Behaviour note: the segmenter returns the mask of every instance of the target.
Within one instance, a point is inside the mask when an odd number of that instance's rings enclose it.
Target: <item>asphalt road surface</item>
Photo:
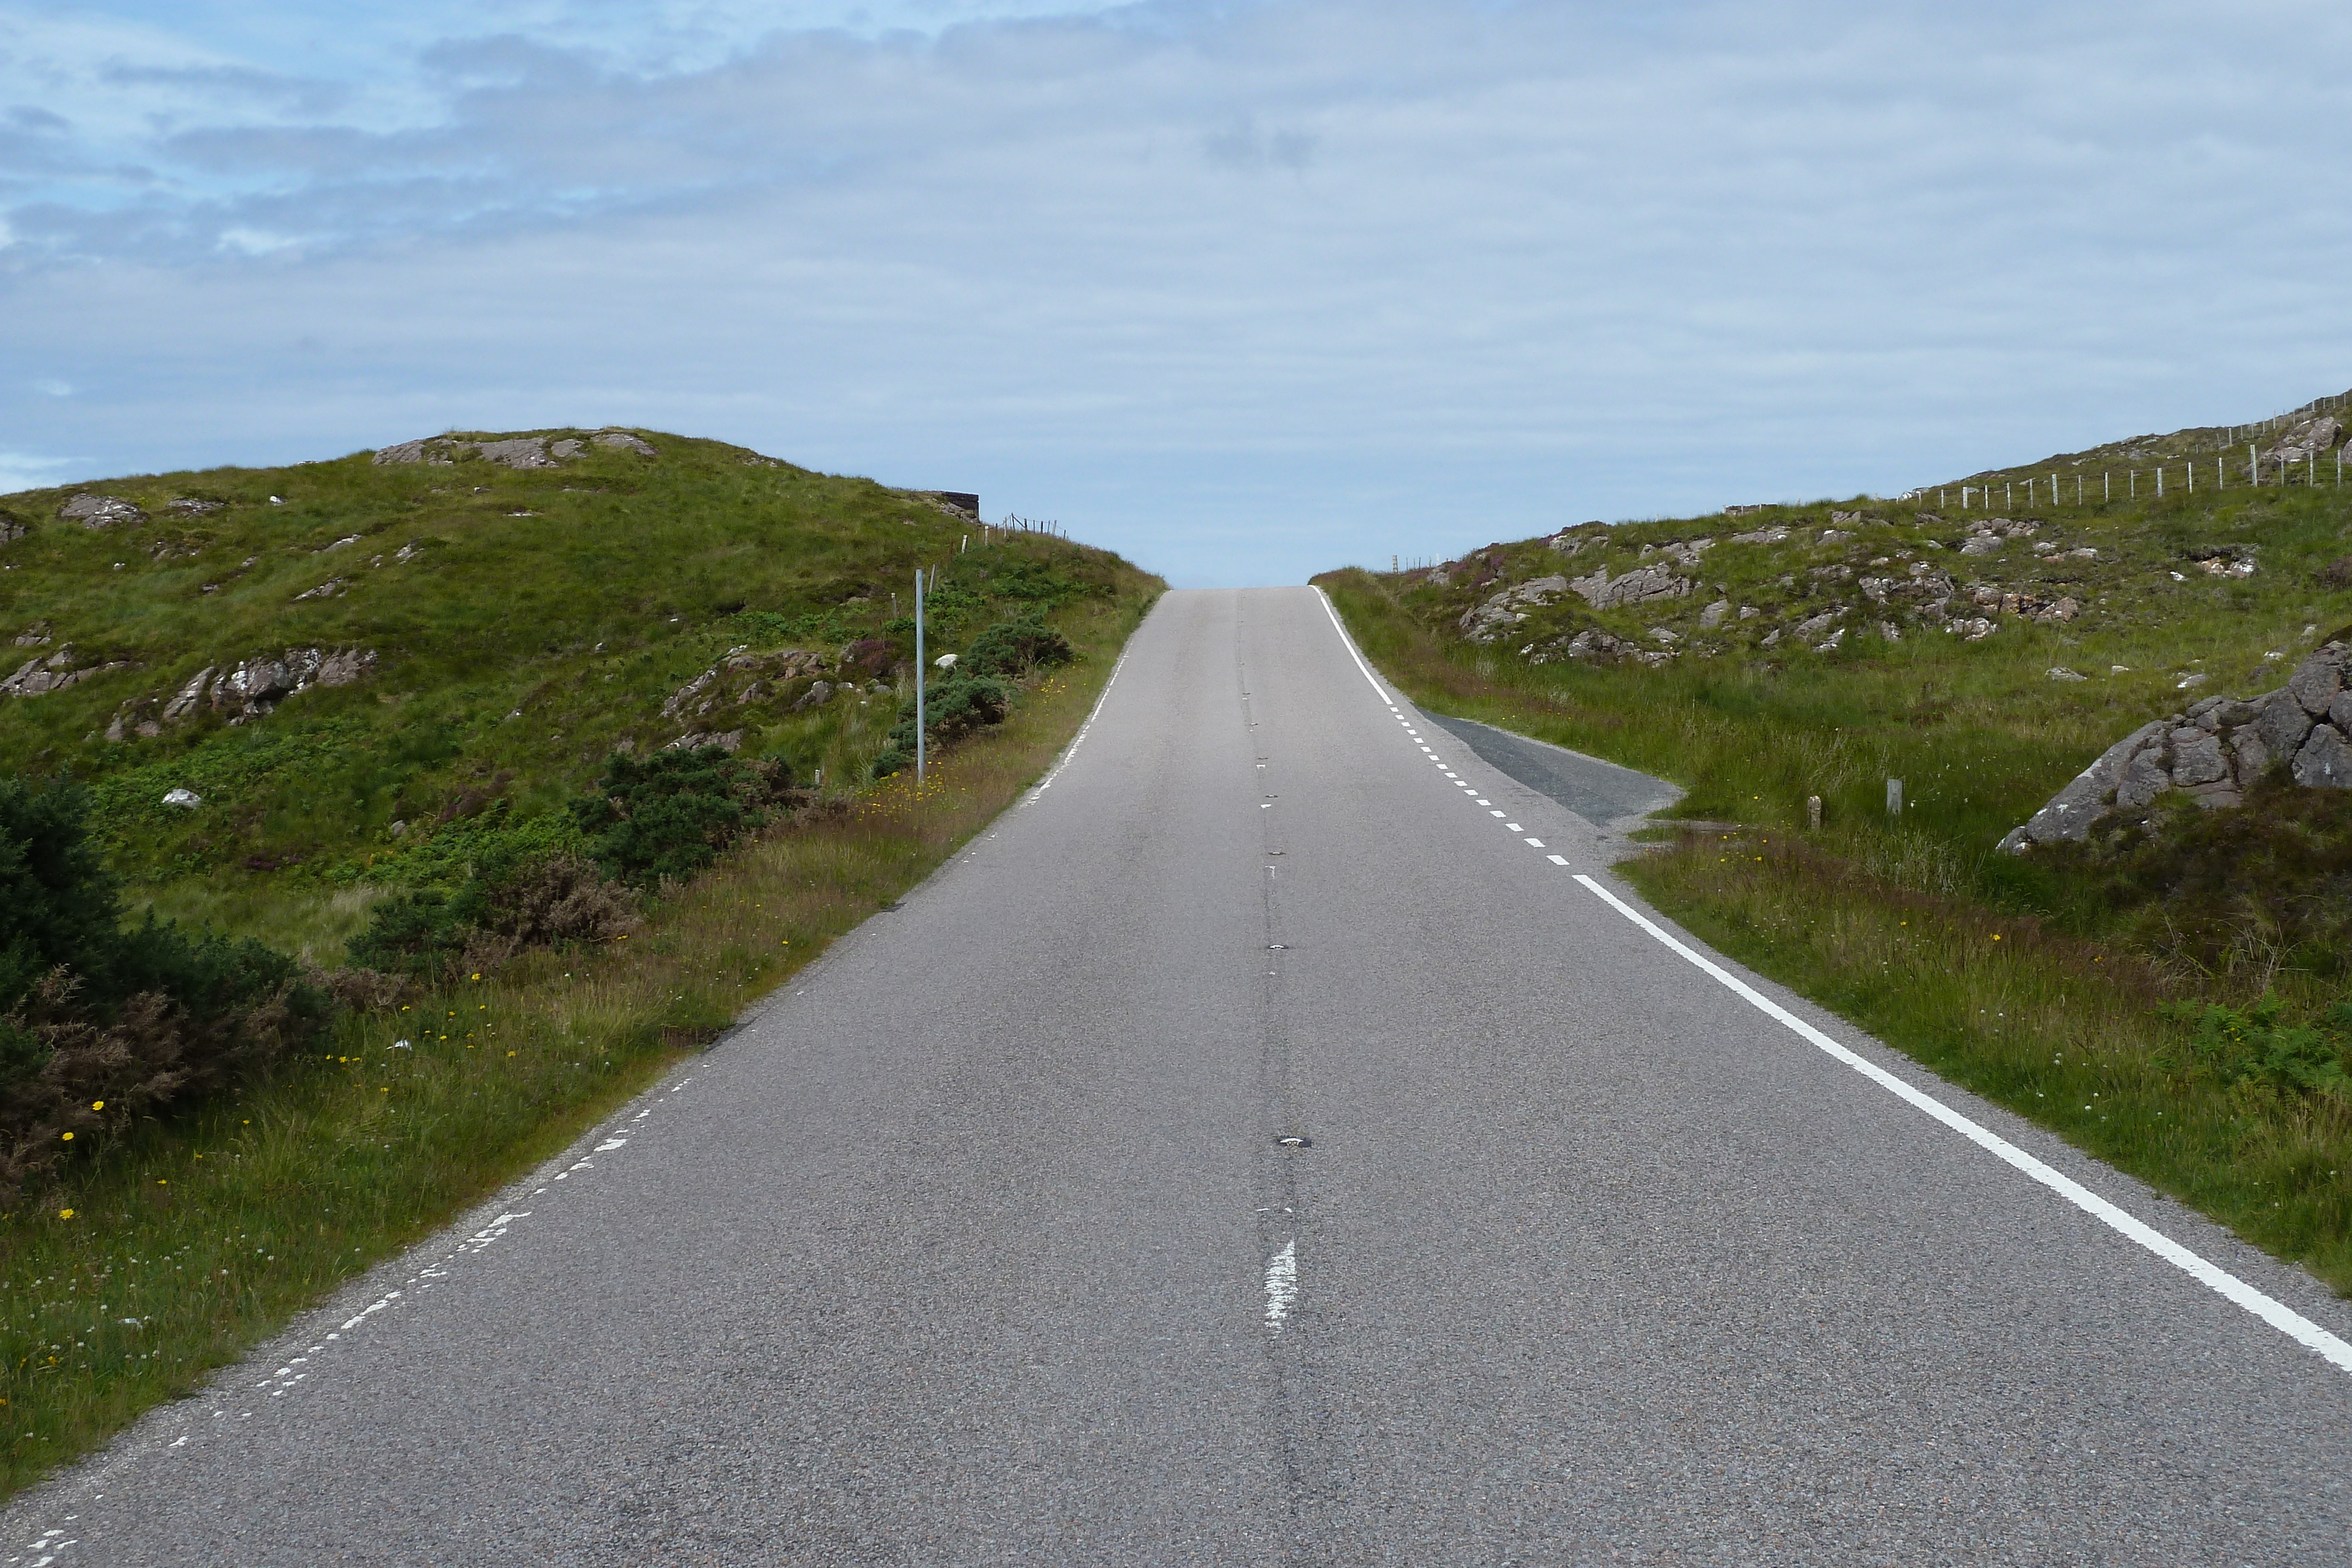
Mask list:
[[[465,1225],[8,1512],[0,1562],[77,1564],[766,1564],[2341,1563],[2352,1559],[2351,1311],[2313,1281],[1727,964],[1702,969],[1605,873],[1585,820],[1489,766],[1373,683],[1311,590],[1171,593],[1140,630],[1095,721],[1056,775],[896,909],[876,917],[708,1055]]]

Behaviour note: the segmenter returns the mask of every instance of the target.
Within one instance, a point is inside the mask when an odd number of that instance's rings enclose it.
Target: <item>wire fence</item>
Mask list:
[[[2141,485],[2147,485],[2151,498],[2164,498],[2172,490],[2194,494],[2200,483],[2214,491],[2264,486],[2342,486],[2345,449],[2336,444],[2342,430],[2310,429],[2324,418],[2347,411],[2352,393],[2321,397],[2252,424],[2226,425],[2183,433],[2191,452],[2211,454],[2204,456],[2166,455],[2150,468],[2105,468],[2091,472],[2005,476],[1937,487],[1937,505],[1948,507],[1956,491],[1960,509],[1990,509],[1997,487],[2004,507],[2015,507],[2021,487],[2025,505],[2084,505],[2139,498]],[[2262,440],[2299,431],[2318,438],[2298,445],[2282,442],[2264,452]],[[1897,498],[1925,499],[1924,488]]]

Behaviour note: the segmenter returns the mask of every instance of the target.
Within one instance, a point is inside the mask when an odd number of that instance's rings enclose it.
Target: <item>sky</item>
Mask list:
[[[409,0],[400,7],[291,0],[0,0],[0,491],[118,475],[327,457],[437,432],[614,423],[729,440],[821,470],[981,494],[985,513],[1052,519],[1188,587],[1294,582],[1335,566],[1433,559],[1582,520],[1706,514],[1731,503],[1885,494],[2142,432],[2259,418],[2347,386],[2352,173],[2337,152],[2352,99],[2352,11],[2312,3],[2028,5],[1244,0],[1111,5],[1048,0],[759,4],[751,0]]]

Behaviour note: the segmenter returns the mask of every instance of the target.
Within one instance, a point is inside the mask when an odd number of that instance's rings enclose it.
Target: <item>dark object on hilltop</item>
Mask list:
[[[688,876],[713,862],[724,847],[765,821],[771,810],[787,801],[792,780],[789,768],[780,760],[740,758],[715,746],[695,749],[665,751],[642,759],[616,753],[609,760],[596,795],[572,802],[571,813],[598,864],[613,877],[642,885]]]
[[[86,795],[61,783],[35,791],[20,780],[0,781],[0,1202],[13,1202],[27,1180],[53,1168],[64,1156],[175,1102],[222,1087],[304,1045],[326,1020],[328,999],[301,983],[294,960],[250,939],[193,936],[152,917],[123,930],[118,886],[85,835]]]
[[[976,520],[980,512],[980,498],[977,494],[958,492],[936,491],[929,493],[953,509],[963,513]]]

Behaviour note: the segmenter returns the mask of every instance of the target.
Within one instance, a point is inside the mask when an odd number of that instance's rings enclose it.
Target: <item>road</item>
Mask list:
[[[1170,594],[1139,632],[1095,720],[1057,773],[894,910],[867,923],[703,1058],[441,1242],[373,1277],[204,1396],[153,1414],[103,1457],[12,1508],[0,1561],[71,1564],[780,1564],[2326,1563],[2351,1559],[2352,1374],[2276,1324],[2352,1336],[2352,1311],[2310,1280],[1725,962],[1745,997],[1628,916],[1593,823],[1493,768],[1375,685],[1309,589]],[[2270,1322],[2035,1176],[2032,1161],[2226,1273]],[[1989,1128],[1990,1147],[1894,1088]]]

